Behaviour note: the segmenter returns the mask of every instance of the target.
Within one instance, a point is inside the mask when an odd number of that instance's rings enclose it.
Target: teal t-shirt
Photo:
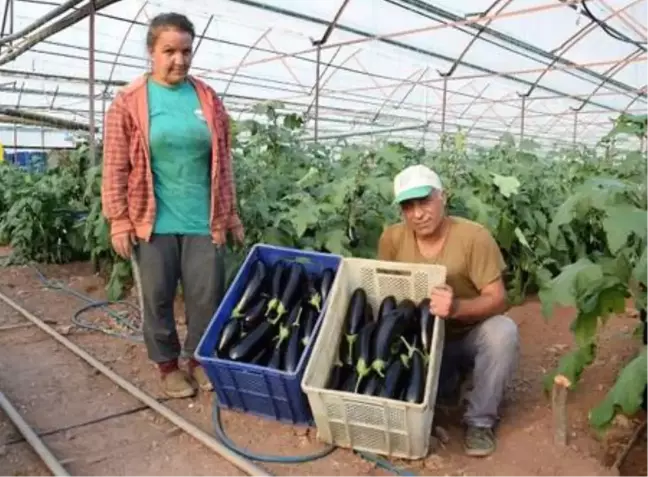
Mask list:
[[[209,235],[209,223],[211,174],[211,137],[207,123],[204,119],[198,97],[191,83],[187,82],[170,87],[155,82],[149,78],[148,89],[151,163],[157,211],[153,234],[166,234]]]

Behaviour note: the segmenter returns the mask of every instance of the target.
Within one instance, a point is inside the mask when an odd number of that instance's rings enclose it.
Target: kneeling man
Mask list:
[[[464,446],[467,455],[486,456],[495,450],[494,428],[499,418],[498,412],[503,395],[517,364],[519,343],[517,323],[504,314],[508,309],[507,295],[502,275],[506,266],[498,245],[488,230],[478,223],[446,214],[446,196],[439,176],[432,170],[422,165],[407,167],[394,178],[395,201],[402,208],[403,222],[387,228],[379,238],[378,259],[383,260],[444,265],[447,269],[447,280],[445,285],[430,291],[431,312],[446,322],[446,340],[438,393],[458,382],[460,369],[472,368],[472,390],[467,399],[467,407],[463,419],[465,425]]]

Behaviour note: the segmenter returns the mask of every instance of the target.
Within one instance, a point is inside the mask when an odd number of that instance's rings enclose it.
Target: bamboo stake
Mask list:
[[[567,445],[568,424],[566,404],[567,400],[568,388],[572,385],[568,378],[563,375],[557,375],[554,379],[554,384],[552,390],[552,406],[554,425],[554,440],[556,444],[563,447]]]

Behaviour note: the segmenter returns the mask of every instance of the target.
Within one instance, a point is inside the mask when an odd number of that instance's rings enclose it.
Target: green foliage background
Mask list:
[[[393,175],[409,164],[424,163],[434,168],[443,178],[448,191],[450,212],[482,223],[493,233],[507,261],[506,283],[512,303],[521,303],[528,294],[538,293],[548,318],[556,305],[573,306],[578,310],[572,324],[576,345],[546,378],[547,388],[556,372],[566,375],[575,386],[583,370],[595,358],[599,328],[615,313],[625,312],[626,299],[631,298],[640,311],[646,308],[647,195],[645,154],[637,150],[620,150],[613,146],[618,135],[646,136],[646,117],[621,115],[597,148],[578,147],[543,151],[529,140],[517,145],[508,135],[492,148],[467,148],[462,134],[443,138],[443,147],[435,152],[409,148],[396,141],[373,147],[357,144],[322,145],[305,140],[301,117],[277,114],[276,104],[259,105],[260,120],[234,122],[234,166],[241,217],[246,227],[248,245],[260,242],[369,258],[375,257],[377,241],[384,227],[399,220],[399,212],[391,203]],[[89,163],[88,145],[83,145],[45,174],[30,174],[8,165],[0,165],[0,244],[9,244],[13,252],[7,263],[47,262],[58,263],[89,259],[106,278],[108,298],[117,300],[131,284],[131,266],[111,250],[108,226],[102,216],[100,196],[101,168]],[[591,412],[591,423],[599,429],[609,424],[617,411],[632,414],[638,410],[646,383],[646,350],[645,345],[619,376],[605,400]],[[245,255],[246,249],[229,248],[227,261],[230,280]],[[638,333],[646,325],[638,321]]]

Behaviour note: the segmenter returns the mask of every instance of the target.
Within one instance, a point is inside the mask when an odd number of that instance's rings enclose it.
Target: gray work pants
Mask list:
[[[204,331],[224,296],[225,276],[223,250],[213,243],[210,236],[158,235],[152,235],[150,242],[140,241],[134,249],[134,258],[137,262],[142,294],[144,342],[147,348],[149,359],[157,363],[175,360],[180,356],[181,348],[174,316],[174,304],[178,283],[182,283],[187,328],[187,332],[184,343],[184,354],[192,358]]]
[[[517,324],[506,315],[497,315],[483,321],[461,338],[445,342],[441,368],[438,394],[441,398],[447,397],[456,392],[462,374],[472,370],[472,389],[467,397],[467,406],[463,419],[466,425],[485,427],[493,427],[499,419],[499,410],[505,391],[513,376],[519,359],[519,334]]]

